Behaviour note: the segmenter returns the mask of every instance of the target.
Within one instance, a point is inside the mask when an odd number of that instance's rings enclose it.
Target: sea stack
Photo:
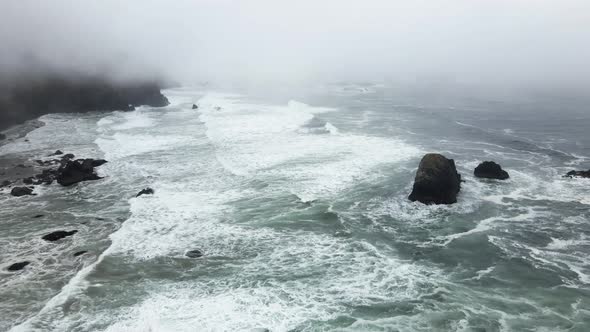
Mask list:
[[[502,169],[500,165],[492,161],[484,161],[477,166],[474,171],[475,177],[493,179],[504,180],[509,178],[509,174]]]
[[[448,159],[440,154],[426,154],[420,162],[416,175],[412,191],[408,198],[412,201],[418,201],[425,204],[449,204],[456,203],[458,194],[460,190],[461,177],[458,173],[453,159]]]

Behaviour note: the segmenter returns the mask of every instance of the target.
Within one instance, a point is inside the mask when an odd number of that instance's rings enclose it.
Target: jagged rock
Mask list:
[[[57,155],[61,155],[64,153],[60,150],[56,150],[52,155],[54,156]]]
[[[571,177],[569,178],[575,177],[590,178],[590,170],[586,171],[577,171],[573,170],[569,172],[563,177]]]
[[[192,106],[193,111],[194,109],[198,109],[198,105],[194,104]]]
[[[75,257],[77,257],[82,255],[88,252],[86,251],[79,251],[75,253],[72,255]]]
[[[42,239],[46,241],[53,242],[69,236],[71,236],[78,232],[77,230],[74,230],[70,231],[56,231],[43,236]]]
[[[148,187],[148,188],[143,189],[135,196],[138,197],[142,195],[146,195],[155,193],[153,189]]]
[[[62,160],[69,159],[74,159],[75,157],[75,155],[70,153],[69,153],[67,154],[66,154],[62,156]]]
[[[14,187],[11,191],[11,195],[14,196],[19,197],[27,195],[33,195],[33,189],[26,187]]]
[[[203,256],[203,254],[200,250],[197,249],[193,250],[187,251],[185,255],[190,258],[198,258]]]
[[[479,178],[484,178],[504,180],[509,178],[509,174],[502,169],[500,165],[492,161],[484,161],[477,166],[474,171],[474,175]]]
[[[461,176],[457,172],[454,160],[448,159],[442,155],[438,154],[426,154],[422,159],[416,174],[412,192],[408,198],[412,201],[418,201],[427,204],[451,204],[457,202],[457,195],[460,190]]]
[[[18,271],[24,269],[26,266],[30,264],[30,262],[28,261],[25,261],[21,262],[15,263],[11,265],[6,269],[9,271]]]
[[[96,161],[92,159],[83,159],[85,160],[68,161],[61,167],[57,170],[57,174],[56,179],[59,184],[63,186],[70,186],[77,183],[84,181],[98,180],[101,179],[94,171],[94,165]]]
[[[101,159],[90,159],[93,167],[98,167],[108,162],[108,161]]]

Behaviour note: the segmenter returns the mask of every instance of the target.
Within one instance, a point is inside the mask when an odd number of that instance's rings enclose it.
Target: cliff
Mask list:
[[[146,105],[159,107],[168,105],[168,100],[161,94],[159,85],[154,82],[114,82],[98,77],[86,77],[70,78],[55,76],[24,80],[17,82],[5,83],[0,86],[0,130],[49,113],[73,113],[102,110],[132,110],[135,106]]]

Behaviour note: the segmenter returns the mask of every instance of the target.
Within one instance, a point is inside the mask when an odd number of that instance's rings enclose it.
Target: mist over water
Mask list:
[[[348,1],[270,1],[266,0],[236,1],[124,1],[108,0],[97,2],[66,0],[44,2],[26,1],[2,1],[0,40],[0,71],[21,73],[39,67],[67,71],[105,73],[117,79],[161,75],[173,81],[188,83],[219,81],[259,84],[267,81],[309,84],[315,81],[383,81],[431,83],[465,83],[488,86],[512,87],[579,88],[590,82],[590,70],[587,65],[590,51],[587,41],[590,36],[590,4],[582,0],[548,1],[544,0],[488,1],[447,0],[439,1],[395,1],[373,0],[360,2]]]

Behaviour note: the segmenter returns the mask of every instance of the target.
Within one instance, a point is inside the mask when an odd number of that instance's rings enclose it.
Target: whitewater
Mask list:
[[[44,126],[0,148],[2,154],[18,153],[36,158],[58,148],[82,156],[102,157],[110,162],[99,168],[100,181],[83,183],[70,190],[48,185],[37,196],[18,200],[2,194],[0,211],[5,217],[0,238],[2,262],[25,255],[32,267],[18,274],[0,273],[0,331],[535,331],[588,331],[590,327],[590,199],[587,179],[568,179],[561,176],[573,167],[588,167],[590,152],[584,133],[590,117],[577,111],[560,123],[568,129],[552,127],[553,117],[540,118],[523,111],[521,122],[494,118],[462,103],[427,105],[395,97],[384,85],[327,86],[317,96],[277,101],[244,93],[178,88],[164,91],[171,105],[161,108],[140,107],[136,111],[42,116]],[[454,158],[465,181],[457,205],[427,206],[407,200],[419,159],[427,152],[439,152]],[[506,183],[474,179],[472,171],[483,159],[500,162],[512,175]],[[74,227],[80,231],[73,239],[57,244],[45,244],[37,237],[48,228]],[[29,220],[36,210],[48,212],[50,221]],[[156,193],[135,197],[136,192],[149,186]],[[185,255],[190,250],[200,250],[204,256],[192,259]],[[89,255],[73,258],[72,252],[89,249]],[[500,115],[510,111],[494,109]]]

